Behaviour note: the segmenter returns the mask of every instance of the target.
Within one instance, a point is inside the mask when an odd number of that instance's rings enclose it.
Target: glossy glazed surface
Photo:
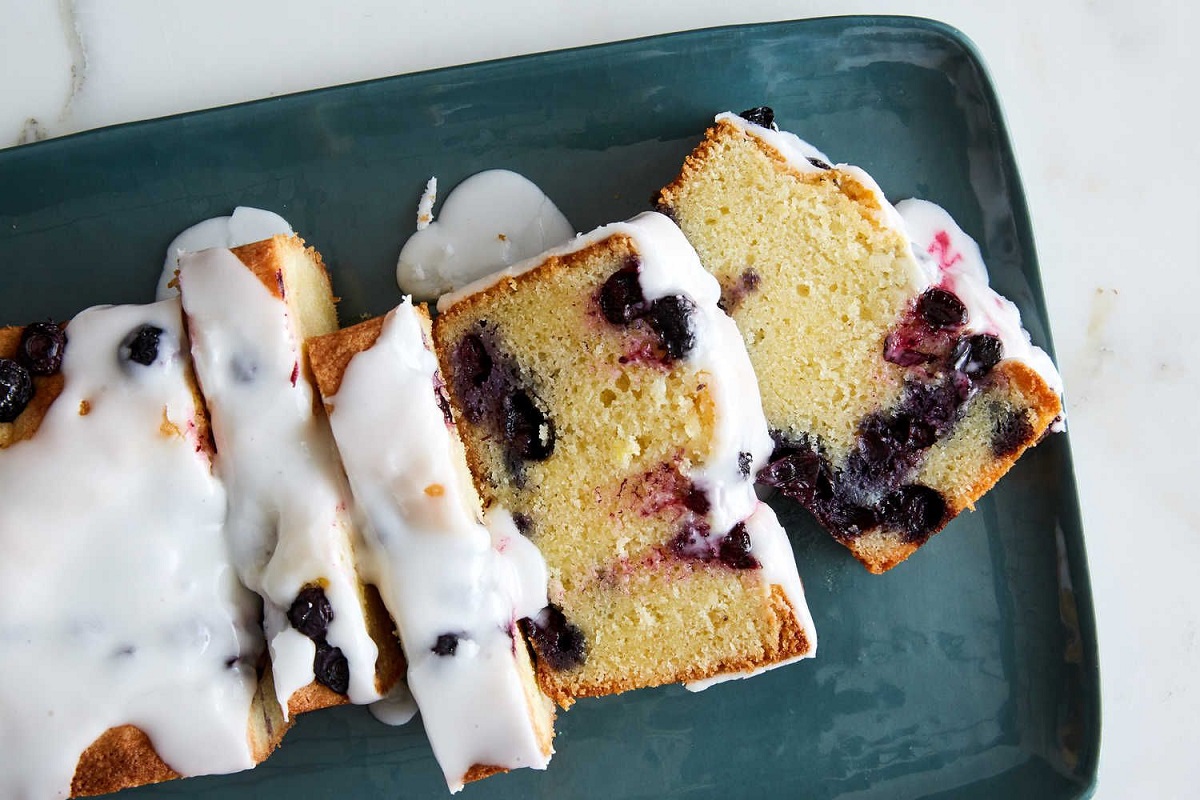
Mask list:
[[[670,180],[715,112],[770,103],[782,126],[872,173],[893,200],[919,195],[945,206],[980,244],[996,288],[1016,302],[1036,343],[1048,348],[1045,312],[1024,203],[996,98],[970,45],[945,26],[918,20],[861,17],[719,29],[424,73],[89,133],[0,153],[0,321],[68,317],[88,304],[150,301],[167,243],[187,225],[245,204],[277,211],[326,256],[346,323],[396,304],[394,265],[429,174],[448,187],[482,168],[507,167],[534,180],[581,231],[645,210],[651,192]],[[702,797],[798,795],[816,798],[1085,797],[1094,778],[1099,727],[1098,675],[1090,598],[1067,435],[1060,434],[1032,451],[981,503],[891,574],[871,577],[800,511],[776,504],[794,545],[822,644],[817,660],[692,696],[677,686],[582,703],[560,717],[556,756],[548,772],[497,776],[466,790],[480,797]],[[445,796],[444,785],[419,727],[386,729],[361,709],[340,709],[304,718],[271,761],[251,773],[137,789],[129,797]]]

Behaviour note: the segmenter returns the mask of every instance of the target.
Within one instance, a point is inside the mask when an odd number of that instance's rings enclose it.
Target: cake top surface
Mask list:
[[[270,288],[230,250],[215,248],[181,257],[180,283],[197,375],[210,412],[217,449],[216,468],[230,491],[227,534],[241,581],[265,598],[264,619],[279,704],[286,710],[290,696],[316,679],[359,704],[381,699],[375,680],[377,649],[365,626],[351,541],[353,533],[349,492],[326,421],[315,405],[296,325],[284,297],[282,273]],[[312,602],[332,607],[331,620],[303,633],[287,617],[303,590],[324,592]],[[323,652],[330,675],[318,675],[314,658]],[[281,246],[302,249],[297,240],[275,239]]]
[[[446,406],[439,402],[440,378],[435,357],[427,346],[421,318],[408,299],[386,316],[375,343],[351,356],[335,394],[325,397],[332,427],[358,504],[366,518],[366,551],[361,558],[363,573],[378,586],[406,647],[409,683],[433,749],[452,791],[458,791],[474,766],[545,768],[551,750],[539,735],[523,681],[533,681],[528,663],[516,658],[522,643],[514,620],[534,615],[546,605],[547,568],[535,546],[518,532],[510,517],[494,509],[489,528],[480,521],[478,504]]]
[[[62,367],[63,387],[34,436],[0,451],[0,483],[6,490],[0,509],[0,579],[13,601],[0,605],[0,659],[7,677],[0,685],[0,795],[7,797],[66,797],[81,753],[108,728],[136,724],[171,768],[185,775],[235,771],[254,765],[247,733],[261,642],[255,600],[235,579],[222,531],[227,494],[210,469],[207,444],[197,440],[198,423],[178,299],[145,306],[96,307],[72,319]]]

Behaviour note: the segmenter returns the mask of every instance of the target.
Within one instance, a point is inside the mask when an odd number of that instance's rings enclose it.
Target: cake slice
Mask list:
[[[814,654],[815,638],[789,542],[770,509],[757,501],[750,476],[766,463],[772,445],[761,411],[755,378],[735,327],[717,307],[718,287],[671,221],[657,214],[609,226],[442,298],[433,328],[434,341],[472,473],[485,507],[509,509],[517,527],[544,554],[549,574],[549,607],[521,624],[533,648],[542,689],[564,708],[576,699],[667,683],[741,676]]]
[[[656,197],[656,206],[678,224],[722,287],[722,304],[737,323],[758,376],[776,451],[758,479],[800,502],[872,572],[881,573],[901,562],[961,511],[972,506],[1061,416],[1061,380],[1045,353],[1031,345],[1015,306],[990,290],[977,246],[939,208],[919,203],[893,208],[872,179],[858,167],[836,164],[807,143],[774,127],[772,110],[762,107],[737,115],[721,113],[673,182]]]
[[[546,607],[546,569],[539,552],[512,527],[494,524],[492,533],[481,523],[481,510],[449,412],[435,358],[428,345],[429,317],[425,310],[406,301],[388,314],[309,341],[309,356],[357,503],[367,521],[364,530],[366,549],[359,554],[362,573],[380,587],[383,600],[396,623],[408,662],[407,679],[433,750],[452,792],[467,782],[519,767],[545,768],[552,754],[553,705],[540,691],[516,622]]]
[[[279,703],[290,714],[348,702],[362,704],[378,701],[393,688],[403,672],[402,655],[376,588],[359,581],[355,552],[359,544],[350,494],[322,406],[313,387],[304,348],[305,337],[337,330],[337,320],[329,279],[319,255],[295,236],[280,236],[233,249],[216,248],[181,256],[178,280],[197,374],[210,413],[217,452],[216,467],[229,489],[228,534],[240,579],[263,598],[263,617]]]
[[[251,767],[271,753],[286,729],[267,670],[260,681],[258,668],[263,647],[256,598],[236,581],[224,535],[225,489],[212,473],[208,421],[192,375],[178,299],[146,306],[96,307],[74,317],[67,332],[52,322],[0,329],[0,530],[0,580],[8,600],[0,606],[0,659],[6,678],[0,685],[0,796],[41,798],[95,795],[187,775],[231,772]]]

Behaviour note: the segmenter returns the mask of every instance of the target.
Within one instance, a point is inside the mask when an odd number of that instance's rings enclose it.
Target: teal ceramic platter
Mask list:
[[[394,262],[414,223],[417,197],[431,174],[445,190],[478,170],[502,166],[526,175],[542,187],[580,231],[633,215],[671,178],[716,111],[770,104],[779,122],[840,160],[864,166],[895,200],[917,195],[942,204],[979,241],[996,287],[1016,302],[1036,343],[1049,348],[1046,313],[1025,203],[996,94],[972,45],[954,29],[922,19],[840,18],[708,30],[427,72],[86,133],[0,152],[0,322],[69,317],[89,304],[150,301],[168,243],[181,228],[244,203],[277,211],[325,255],[346,320],[383,312],[398,302]],[[476,798],[718,798],[779,796],[815,798],[1080,798],[1093,791],[1099,739],[1099,683],[1092,607],[1067,434],[1037,446],[971,513],[960,517],[909,561],[882,577],[871,576],[802,513],[777,503],[792,540],[821,641],[817,659],[693,695],[676,686],[581,702],[559,718],[556,756],[548,772],[523,771],[470,785],[464,795]],[[245,774],[187,780],[128,792],[128,798],[440,798],[447,792],[418,723],[388,729],[357,707],[303,717],[271,761]]]

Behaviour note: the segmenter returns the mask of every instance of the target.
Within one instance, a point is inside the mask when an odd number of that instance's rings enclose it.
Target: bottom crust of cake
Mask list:
[[[1006,361],[997,366],[993,374],[994,382],[974,400],[951,436],[938,444],[938,450],[921,469],[922,482],[940,491],[946,499],[946,512],[940,525],[918,541],[909,541],[900,530],[882,528],[869,531],[844,543],[856,558],[872,573],[881,574],[906,560],[931,536],[939,532],[961,512],[974,509],[974,504],[1002,478],[1026,450],[1038,443],[1062,412],[1060,400],[1039,374],[1020,361]],[[1011,441],[1004,455],[997,455],[992,445],[998,409],[1017,412],[1027,423],[1020,438]]]
[[[105,731],[80,756],[71,785],[71,797],[85,797],[108,794],[124,789],[163,782],[183,777],[163,761],[156,751],[148,735],[134,725],[121,725]],[[261,763],[276,749],[293,722],[285,721],[275,698],[275,689],[268,667],[259,683],[252,702],[247,734],[254,763]]]
[[[577,699],[617,694],[636,689],[675,683],[690,684],[724,676],[737,677],[745,676],[812,655],[813,643],[797,619],[795,611],[781,586],[772,586],[768,603],[764,611],[776,627],[777,637],[774,641],[763,641],[764,648],[760,653],[744,652],[732,654],[708,665],[655,670],[643,663],[631,664],[629,676],[604,680],[573,680],[570,673],[556,670],[543,659],[536,658],[536,645],[534,649],[538,678],[542,691],[561,707],[567,710]]]

